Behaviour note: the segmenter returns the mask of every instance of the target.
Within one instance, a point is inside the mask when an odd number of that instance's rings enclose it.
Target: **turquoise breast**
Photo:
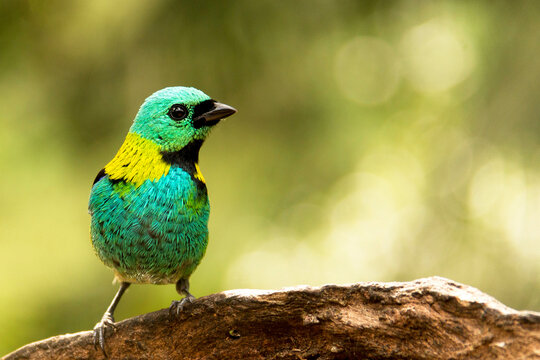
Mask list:
[[[172,165],[168,174],[155,181],[146,180],[140,187],[123,181],[111,180],[106,176],[94,184],[90,197],[89,210],[92,217],[91,224],[92,243],[99,258],[108,266],[114,269],[118,280],[137,283],[167,284],[176,282],[182,278],[188,278],[195,269],[204,255],[208,241],[208,233],[209,205],[206,186],[179,167]]]

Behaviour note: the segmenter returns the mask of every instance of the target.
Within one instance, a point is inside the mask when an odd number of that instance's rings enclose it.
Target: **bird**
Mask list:
[[[173,86],[162,89],[152,94],[143,102],[123,143],[115,156],[97,175],[92,185],[89,202],[91,240],[95,253],[103,263],[114,271],[114,276],[120,286],[110,305],[93,330],[94,346],[101,348],[106,357],[105,344],[107,329],[114,329],[114,312],[122,296],[131,284],[176,284],[176,290],[183,298],[179,300],[173,300],[169,308],[170,315],[178,314],[196,298],[189,292],[189,278],[204,256],[208,242],[208,224],[210,209],[206,183],[199,166],[199,151],[213,127],[223,119],[237,112],[235,108],[217,101],[194,87]]]

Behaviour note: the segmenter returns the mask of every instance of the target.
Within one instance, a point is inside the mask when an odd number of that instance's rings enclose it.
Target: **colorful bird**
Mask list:
[[[186,296],[181,300],[172,302],[169,312],[178,314],[188,302],[192,302],[194,297],[189,291],[189,278],[204,256],[208,241],[209,204],[205,182],[198,165],[199,151],[211,128],[221,120],[235,113],[235,109],[212,99],[200,90],[189,87],[169,87],[156,92],[146,99],[140,108],[122,146],[116,155],[98,174],[94,181],[89,202],[89,211],[91,215],[91,239],[96,253],[103,263],[114,270],[115,276],[121,285],[111,304],[94,328],[94,343],[105,353],[105,340],[106,329],[114,326],[114,311],[123,293],[132,283],[149,284],[176,284],[177,293]]]

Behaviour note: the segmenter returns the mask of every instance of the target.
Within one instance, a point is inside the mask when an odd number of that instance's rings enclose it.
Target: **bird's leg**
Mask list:
[[[98,344],[99,346],[107,358],[107,354],[105,351],[105,333],[107,328],[110,327],[115,328],[114,319],[114,313],[115,309],[119,302],[123,294],[130,285],[130,283],[126,282],[122,282],[120,287],[118,291],[103,316],[100,322],[97,323],[93,329],[94,347],[97,349]]]
[[[173,300],[170,306],[169,311],[170,314],[176,313],[177,316],[183,309],[187,303],[192,303],[195,298],[189,291],[189,279],[180,279],[176,284],[176,288],[177,292],[181,295],[185,295],[184,299],[177,301]]]

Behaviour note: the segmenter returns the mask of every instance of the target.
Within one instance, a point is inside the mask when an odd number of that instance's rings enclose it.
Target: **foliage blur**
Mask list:
[[[192,278],[192,289],[196,297],[238,287],[273,288],[296,285],[372,281],[398,281],[438,275],[473,285],[518,309],[540,310],[540,3],[533,1],[338,1],[316,0],[288,1],[73,1],[5,0],[0,2],[0,195],[0,353],[6,353],[25,343],[58,334],[89,329],[98,321],[116,291],[111,272],[94,256],[89,239],[87,201],[92,179],[117,151],[143,98],[164,86],[195,85],[216,99],[235,106],[240,112],[217,127],[201,151],[201,166],[209,188],[212,206],[210,242],[206,257]],[[117,320],[166,307],[176,296],[174,286],[133,286],[118,307]]]

